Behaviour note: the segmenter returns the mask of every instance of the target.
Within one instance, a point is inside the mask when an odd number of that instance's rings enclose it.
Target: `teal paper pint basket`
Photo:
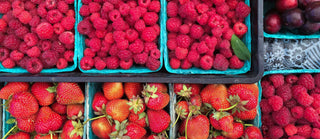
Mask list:
[[[166,16],[166,11],[163,7],[163,3],[161,0],[161,9],[159,15],[160,31],[160,35],[158,43],[158,47],[161,53],[160,59],[160,67],[156,70],[151,70],[146,67],[137,65],[134,64],[131,68],[127,70],[119,68],[117,69],[108,69],[98,70],[94,68],[89,70],[85,70],[81,68],[80,63],[80,62],[84,55],[83,54],[84,50],[86,47],[85,43],[85,39],[86,37],[78,32],[77,31],[77,35],[79,35],[79,50],[78,57],[79,61],[78,62],[78,66],[81,72],[86,73],[99,73],[103,74],[116,73],[147,73],[156,72],[160,70],[162,68],[163,64],[163,48],[165,47],[166,41],[166,36],[161,32],[164,32],[166,28],[166,25],[164,24],[163,23],[164,18],[162,18]],[[78,0],[78,12],[75,14],[77,14],[79,18],[79,22],[78,23],[83,20],[83,17],[79,15],[80,7],[81,9],[82,4],[81,0]]]
[[[169,56],[169,51],[166,46],[164,50],[164,57],[165,67],[168,72],[178,74],[242,74],[247,72],[250,70],[251,62],[252,61],[245,61],[244,66],[240,69],[230,69],[230,68],[225,71],[213,70],[215,69],[208,70],[204,70],[200,68],[194,67],[193,67],[189,69],[184,69],[178,68],[180,69],[175,69],[171,68],[169,61],[170,61]],[[249,15],[245,20],[245,24],[247,25],[248,29],[247,33],[245,35],[242,39],[242,40],[249,50],[251,53],[251,17],[250,19],[251,14],[249,14]],[[163,3],[163,7],[161,7],[166,9],[164,9],[166,12],[167,2],[166,0],[159,0]],[[167,41],[167,30],[160,34],[163,34],[166,38],[164,43],[166,45]],[[161,24],[166,24],[167,18],[166,14],[164,18],[164,19]],[[245,2],[249,7],[250,5],[250,0],[245,0]],[[257,47],[259,46],[254,46]],[[253,60],[255,59],[250,59]]]
[[[69,64],[66,68],[62,69],[52,68],[48,69],[44,69],[39,73],[52,73],[69,72],[74,71],[77,67],[77,55],[79,51],[79,35],[78,35],[76,26],[78,21],[78,17],[76,13],[75,18],[76,22],[75,23],[75,28],[74,26],[75,31],[74,38],[75,38],[74,45],[74,51],[73,64]],[[20,67],[15,67],[10,69],[3,67],[2,63],[0,63],[0,72],[17,73],[30,73],[27,70]],[[77,10],[77,1],[75,1],[74,3],[74,7],[75,13]],[[2,18],[2,15],[0,15],[0,18]]]
[[[320,33],[319,31],[314,34],[308,35],[299,34],[298,29],[296,29],[292,31],[290,31],[287,29],[282,28],[278,33],[272,34],[266,33],[264,30],[264,37],[269,38],[287,39],[307,39],[320,38]],[[264,16],[270,9],[275,8],[275,2],[270,1],[266,0],[264,0]]]

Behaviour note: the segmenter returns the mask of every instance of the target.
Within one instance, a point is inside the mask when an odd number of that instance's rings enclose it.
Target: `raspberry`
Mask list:
[[[107,25],[108,25],[108,21],[104,19],[100,18],[96,18],[93,22],[94,29],[95,28],[98,30],[102,30],[106,29]]]
[[[129,29],[129,25],[121,18],[116,19],[112,24],[112,27],[117,31],[121,31]]]
[[[144,41],[149,42],[151,42],[155,40],[157,37],[158,36],[155,31],[152,27],[147,27],[142,31],[141,36],[141,37]]]
[[[147,14],[147,8],[139,6],[135,8],[138,8],[140,10],[141,16],[145,14],[146,12]],[[134,19],[134,21],[135,21],[135,20]]]
[[[297,127],[296,126],[292,124],[288,124],[287,127],[286,125],[284,129],[285,131],[288,136],[292,136],[296,134],[297,132]]]
[[[97,38],[92,38],[94,39],[90,39],[90,41],[88,43],[88,48],[89,46],[92,50],[92,51],[96,52],[100,51],[102,44],[101,45],[101,40]]]
[[[298,77],[296,75],[290,74],[285,77],[285,81],[290,84],[292,84],[296,83],[297,80],[298,82]]]
[[[120,50],[117,55],[120,60],[125,60],[126,61],[132,58],[132,52],[128,50]]]
[[[138,5],[142,7],[146,8],[150,5],[151,1],[152,0],[138,0]]]
[[[137,5],[136,1],[128,1],[127,4],[132,8],[138,7],[137,6]]]
[[[176,46],[177,48],[177,43],[175,39],[168,39],[167,44],[168,49],[171,50],[175,50]]]
[[[181,61],[181,69],[188,69],[192,67],[192,63],[186,59],[185,59]]]
[[[74,0],[66,0],[64,1],[68,4],[74,4]]]
[[[248,30],[247,26],[241,22],[238,22],[234,24],[233,29],[233,30],[236,36],[237,35],[238,37],[242,37]]]
[[[127,60],[121,60],[120,62],[120,66],[122,69],[126,69],[126,70],[131,68],[133,64],[133,60],[131,59]]]
[[[57,1],[55,0],[45,0],[45,5],[48,10],[56,9],[57,5]]]
[[[13,60],[10,58],[6,58],[3,62],[2,60],[2,64],[4,68],[9,68],[10,69],[15,67],[15,63],[14,60]]]
[[[53,27],[54,33],[58,34],[58,35],[64,32],[65,31],[63,27],[60,23],[57,23],[53,25]]]
[[[75,20],[74,17],[67,16],[69,17],[65,17],[61,20],[61,24],[65,30],[72,30],[73,29],[75,24]],[[94,21],[94,23],[95,29],[96,27],[95,24],[96,25]],[[100,22],[102,21],[100,20],[99,20]]]
[[[148,8],[148,11],[159,13],[161,8],[161,5],[159,1],[155,0],[151,1],[151,2]],[[167,7],[167,12],[168,10],[168,5]]]
[[[73,9],[69,9],[67,13],[65,14],[68,18],[68,16],[73,17],[75,17],[75,11]]]
[[[190,37],[196,39],[198,39],[203,36],[204,32],[204,29],[199,25],[193,24],[190,29]]]
[[[16,19],[12,19],[14,20],[10,20],[8,23],[8,26],[13,29],[14,29],[14,30],[19,28],[23,26],[22,25],[21,22]]]
[[[65,52],[63,55],[64,59],[68,62],[73,62],[74,55],[74,51],[70,50],[66,51]]]
[[[199,53],[197,51],[191,50],[193,51],[189,51],[187,58],[187,60],[193,63],[194,62],[198,61],[200,57]]]
[[[208,48],[214,50],[217,44],[217,39],[214,37],[206,37],[205,39],[206,45],[207,43]]]
[[[218,46],[219,46],[219,49],[230,49],[230,41],[228,40],[222,40]]]
[[[178,15],[179,13],[180,17],[185,18],[192,21],[195,21],[198,15],[197,11],[196,11],[194,2],[190,1],[187,2],[179,7],[178,11]]]
[[[17,50],[14,50],[10,52],[10,59],[11,59],[17,62],[18,61],[20,61],[24,56],[25,55]]]
[[[214,5],[218,6],[225,3],[225,0],[213,0],[212,3],[213,1]]]
[[[128,48],[129,47],[129,43],[128,40],[124,40],[117,42],[117,44],[116,45],[119,50],[124,50]]]
[[[217,13],[221,15],[223,15],[227,14],[230,8],[229,7],[226,3],[224,3],[216,7]]]
[[[14,35],[7,35],[6,37],[5,35],[3,42],[2,41],[3,46],[9,49],[13,50],[17,49],[20,43],[20,40]]]
[[[161,53],[159,49],[153,49],[150,51],[150,55],[149,53],[150,57],[151,57],[155,59],[159,59],[161,55]]]
[[[177,46],[180,47],[185,48],[189,48],[189,47],[191,43],[191,38],[187,35],[178,35],[176,38]]]
[[[276,90],[276,94],[282,98],[284,102],[289,101],[292,97],[291,89],[291,85],[289,84],[283,84],[283,85],[277,88]]]
[[[30,58],[26,63],[26,69],[29,73],[33,74],[40,73],[43,68],[43,66],[41,62],[38,58]]]
[[[20,13],[18,17],[19,21],[23,23],[23,24],[27,24],[31,21],[32,17],[30,13],[26,11],[24,11]]]
[[[52,45],[50,41],[40,41],[39,46],[41,50],[42,51],[46,51],[50,49],[51,49],[51,45]]]
[[[39,24],[36,29],[36,32],[39,38],[42,39],[48,39],[52,38],[54,32],[53,27],[52,25],[46,22]]]
[[[197,48],[197,52],[200,54],[202,54],[207,53],[207,52],[209,49],[204,41],[201,41]]]
[[[190,29],[189,25],[185,24],[181,25],[179,28],[179,32],[182,34],[188,34],[190,30]]]
[[[99,12],[101,8],[101,5],[99,3],[95,2],[91,2],[88,4],[90,12],[91,13]]]
[[[92,25],[89,20],[84,20],[80,22],[79,23],[77,27],[79,33],[84,35],[88,35],[91,31],[92,33],[93,28]]]
[[[143,20],[144,20],[146,25],[153,25],[157,23],[159,18],[157,13],[153,12],[148,12],[143,15]]]
[[[223,71],[227,70],[229,65],[229,61],[222,55],[220,54],[216,54],[213,65],[214,69],[218,70]]]
[[[114,41],[118,42],[121,41],[125,40],[126,33],[122,31],[114,31],[113,33],[113,37]]]
[[[59,35],[59,41],[63,43],[64,44],[70,44],[74,43],[75,38],[74,40],[74,34],[73,33],[69,31],[66,31],[64,32],[63,33]]]
[[[39,4],[37,11],[38,15],[43,18],[46,18],[48,12],[47,11],[45,7],[41,7]]]
[[[272,113],[272,117],[275,122],[276,123],[280,126],[283,127],[289,124],[290,123],[291,115],[291,114],[288,108],[284,107],[281,108],[281,109]]]
[[[202,3],[197,5],[196,4],[196,8],[199,14],[201,14],[206,13],[209,9],[208,5]]]
[[[296,103],[295,99],[292,99],[284,103],[284,106],[288,107],[286,108],[291,108],[297,105],[297,101]]]
[[[291,136],[287,139],[305,139],[305,137],[297,135],[293,135],[295,136]]]
[[[311,74],[307,73],[303,73],[305,74],[301,74],[299,77],[299,78],[297,82],[298,85],[302,85],[303,86],[307,88],[305,89],[311,90],[315,87],[315,83],[314,79]]]
[[[206,14],[208,13],[204,13],[200,15],[197,17],[197,22],[201,25],[206,25],[209,18],[210,17]]]
[[[97,70],[103,70],[106,66],[105,60],[104,62],[100,57],[95,57],[94,60],[94,65]]]
[[[175,58],[171,58],[169,62],[170,66],[172,69],[176,69],[180,68],[181,62],[179,59]]]
[[[230,11],[225,15],[230,19],[236,18],[235,17],[235,11]]]
[[[281,74],[274,74],[270,76],[269,79],[273,84],[274,87],[277,88],[282,85],[284,84],[284,76]]]
[[[80,1],[84,4],[88,4],[93,1],[91,0],[82,0]]]
[[[108,2],[104,2],[103,6],[102,7],[101,11],[108,13],[108,12],[113,10],[114,8],[113,4],[112,4]],[[121,8],[123,4],[121,4],[119,9],[121,9]]]
[[[239,18],[243,18],[247,17],[250,13],[250,9],[251,11],[250,7],[243,2],[242,1],[238,3],[235,10],[236,14],[237,17]]]
[[[96,37],[100,39],[104,38],[107,32],[106,30],[96,30],[95,33]]]
[[[303,118],[304,116],[304,120],[305,119],[312,123],[313,122],[314,122],[318,120],[318,114],[315,109],[311,107],[307,107],[306,109],[305,107]]]
[[[1,19],[0,20],[0,32],[5,32],[7,28],[7,24],[5,20]]]
[[[264,114],[268,114],[272,112],[273,111],[270,105],[269,104],[267,99],[262,99],[260,103],[261,110],[263,113]]]
[[[129,12],[129,19],[133,21],[138,21],[142,15],[140,9],[136,7],[137,8],[131,8]]]
[[[63,14],[58,10],[50,10],[49,12],[48,10],[47,17],[48,18],[46,18],[48,22],[52,24],[60,22],[63,17]]]
[[[182,21],[178,18],[172,17],[174,18],[169,18],[167,21],[167,28],[169,32],[178,32],[179,30],[180,25],[181,27]]]
[[[141,65],[146,63],[146,62],[148,58],[148,54],[146,53],[138,53],[140,54],[135,54],[133,57],[135,63],[137,64],[141,64]]]
[[[4,1],[0,2],[0,12],[1,14],[5,14],[11,10],[11,5],[9,1]]]
[[[177,47],[175,50],[175,56],[179,59],[181,60],[186,58],[188,54],[188,49],[180,47]]]
[[[110,48],[109,53],[111,56],[116,56],[119,51],[116,45],[112,45]]]
[[[128,29],[127,31],[126,29],[126,39],[130,42],[134,42],[139,36],[138,32],[136,30],[132,29]]]
[[[110,44],[114,43],[113,34],[114,33],[110,32],[105,35],[104,40],[105,42]]]
[[[50,68],[56,65],[56,64],[58,60],[59,55],[58,52],[56,52],[52,50],[47,50],[49,51],[45,51],[40,55],[40,59],[42,63],[44,68]]]
[[[92,68],[94,65],[94,61],[92,57],[86,57],[86,56],[82,58],[80,62],[80,67],[84,70],[88,70],[92,69]]]
[[[146,42],[148,43],[144,43],[144,52],[149,53],[151,50],[156,49],[157,49],[157,44],[153,42]],[[142,49],[142,48],[141,47],[141,49]]]
[[[234,33],[233,29],[229,29],[231,28],[227,29],[226,30],[223,34],[223,38],[229,40],[231,40],[232,36]]]
[[[96,53],[97,52],[95,52],[90,48],[85,48],[84,52],[84,56],[87,57],[95,57]]]
[[[38,43],[38,39],[36,35],[33,33],[27,33],[24,37],[24,41],[27,45],[28,46],[33,46],[37,44]]]
[[[230,65],[228,66],[232,69],[239,69],[243,67],[244,66],[244,62],[239,59],[236,55],[233,55],[229,60]]]
[[[161,63],[160,61],[155,59],[151,57],[148,57],[147,61],[146,62],[146,67],[150,69],[151,70],[156,70],[160,67]]]
[[[291,108],[291,113],[293,118],[298,119],[302,118],[304,114],[304,108],[300,106],[293,106],[295,107]]]
[[[90,15],[90,9],[88,5],[82,5],[79,11],[79,13],[80,15],[85,17]]]
[[[59,58],[57,64],[56,63],[57,69],[63,69],[67,67],[68,65],[68,63],[66,59],[64,58]]]
[[[231,10],[234,10],[236,7],[238,3],[238,0],[226,0],[226,2]]]
[[[283,106],[283,99],[281,97],[277,96],[272,96],[268,98],[268,101],[273,110],[273,111],[277,111],[281,109]]]
[[[222,29],[220,27],[216,27],[212,29],[211,32],[214,37],[221,37],[222,35]]]
[[[57,9],[61,12],[63,13],[67,13],[69,9],[69,8],[68,4],[64,1],[59,1],[57,5]]]
[[[41,53],[40,49],[37,47],[35,46],[33,47],[27,51],[27,55],[30,57],[39,57]]]
[[[311,105],[313,102],[314,100],[315,99],[306,92],[302,91],[299,92],[297,92],[297,97],[296,99],[299,104],[306,107]]]
[[[30,46],[27,46],[25,42],[21,42],[19,46],[18,45],[19,48],[17,49],[21,52],[26,54],[27,50],[31,48]]]
[[[298,131],[297,134],[306,138],[309,138],[311,136],[312,128],[311,129],[310,125],[304,125],[300,126],[297,126]]]
[[[312,107],[316,109],[320,107],[320,94],[312,94],[310,95],[314,98],[314,102],[312,103]]]
[[[32,27],[36,27],[40,22],[40,17],[38,16],[33,16],[31,20],[29,21],[29,25]]]
[[[200,60],[200,67],[205,70],[207,70],[211,69],[214,63],[214,59],[210,56],[209,55],[205,55],[201,57]]]
[[[106,65],[108,69],[117,69],[119,67],[119,63],[120,59],[119,61],[118,57],[112,56],[111,57],[107,57],[106,60],[106,64],[108,65]]]
[[[320,129],[316,128],[313,128],[312,130],[311,137],[314,138],[320,138]]]
[[[135,24],[134,27],[137,31],[142,32],[145,28],[146,26],[144,20],[140,20],[142,19],[138,20]]]
[[[271,128],[270,126],[268,133],[268,137],[272,139],[277,139],[281,138],[284,134],[284,133],[283,129],[279,126],[272,126]]]

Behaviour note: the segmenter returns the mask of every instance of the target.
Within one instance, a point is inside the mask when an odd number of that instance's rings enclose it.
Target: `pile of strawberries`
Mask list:
[[[134,0],[130,1],[112,0],[98,0],[94,1],[90,0],[81,0],[83,5],[80,9],[79,14],[85,18],[79,23],[77,28],[80,34],[86,35],[85,43],[87,47],[85,49],[83,53],[84,55],[80,62],[80,67],[84,70],[88,70],[95,68],[99,70],[108,69],[129,69],[134,65],[144,66],[152,70],[157,70],[161,64],[160,60],[161,53],[157,45],[160,32],[160,28],[158,22],[159,17],[158,14],[161,8],[159,0]]]
[[[55,85],[51,83],[41,82],[36,82],[31,85],[25,82],[10,82],[3,87],[0,91],[0,99],[7,99],[5,106],[7,110],[15,120],[11,119],[7,120],[16,125],[8,132],[4,138],[8,135],[8,139],[28,139],[32,138],[37,139],[42,139],[46,138],[57,139],[59,138],[64,139],[81,139],[83,134],[83,125],[80,120],[83,120],[84,106],[83,107],[84,99],[84,95],[80,87],[77,83],[59,83]],[[16,133],[12,133],[11,131],[16,131]]]
[[[263,99],[261,100],[260,105],[262,113],[262,130],[264,134],[267,138],[273,139],[286,138],[292,139],[309,138],[320,138],[320,119],[319,115],[320,111],[320,74],[316,74],[312,75],[308,73],[297,75],[291,74],[285,76],[281,74],[275,74],[264,77],[261,82]]]
[[[209,138],[216,139],[223,139],[230,138],[234,139],[244,137],[244,138],[261,139],[263,138],[259,128],[245,123],[242,121],[252,120],[256,117],[259,91],[257,85],[253,84],[238,84],[230,85],[227,89],[226,85],[220,84],[210,84],[203,87],[202,85],[194,84],[174,84],[174,92],[177,96],[177,99],[181,100],[176,103],[175,107],[175,111],[178,116],[174,125],[175,125],[180,118],[182,121],[178,129],[180,135],[180,139],[205,139]]]
[[[155,83],[148,83],[144,85],[140,83],[128,83],[110,82],[108,83],[103,83],[102,88],[102,92],[96,92],[93,99],[92,106],[95,115],[99,115],[98,117],[92,118],[91,128],[94,134],[100,138],[122,138],[139,139],[146,138],[151,139],[168,138],[166,131],[168,129],[170,122],[170,115],[164,109],[168,104],[170,100],[167,87],[165,84]],[[150,128],[150,131],[146,130]]]
[[[243,22],[250,12],[251,8],[242,1],[244,0],[169,0],[167,7],[167,12],[168,18],[167,23],[168,37],[167,46],[170,51],[169,55],[171,68],[176,69],[180,68],[183,69],[188,69],[192,67],[197,67],[206,70],[214,69],[223,71],[229,68],[234,69],[243,68],[244,62],[237,57],[234,53],[230,43],[231,39],[234,34],[240,38],[244,36],[248,29],[248,28]]]
[[[27,0],[29,1],[21,0],[9,0],[3,1],[0,1],[0,14],[4,14],[0,20],[0,61],[4,68],[22,67],[32,74],[40,73],[42,69],[54,68],[63,69],[68,66],[69,62],[73,62],[74,52],[74,27],[75,23],[74,0]]]

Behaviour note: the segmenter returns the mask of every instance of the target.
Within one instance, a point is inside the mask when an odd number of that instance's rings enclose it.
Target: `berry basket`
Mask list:
[[[88,95],[89,93],[88,99],[85,100],[85,107],[87,110],[85,114],[88,118],[86,119],[88,119],[92,118],[97,117],[94,113],[94,111],[92,107],[93,99],[96,92],[101,91],[102,91],[102,87],[103,83],[96,83],[88,82],[90,83],[86,83],[86,91]],[[93,132],[91,129],[92,128],[91,125],[92,121],[89,121],[87,124],[87,125],[84,130],[85,130],[86,138],[91,139],[98,139],[98,138]],[[172,110],[171,109],[170,103],[172,103],[172,98],[170,95],[170,100],[169,104],[163,109],[166,111],[170,114]],[[166,131],[169,136],[170,139],[172,138],[168,133],[170,132],[168,131]],[[171,130],[171,123],[168,128]],[[168,88],[168,92],[170,87],[170,85]],[[145,128],[148,129],[148,128],[149,127]],[[172,124],[172,119],[171,122]]]
[[[73,28],[75,29],[74,40],[75,38],[74,45],[74,52],[73,61],[72,65],[70,62],[69,64],[66,68],[62,69],[52,68],[46,69],[42,69],[40,73],[54,73],[69,72],[74,71],[77,67],[77,54],[79,50],[79,38],[76,34],[77,30],[76,26]],[[27,70],[20,67],[15,67],[10,69],[3,67],[2,63],[0,63],[0,72],[17,73],[30,73]],[[74,5],[74,10],[77,11],[77,3],[75,0]],[[74,24],[76,25],[78,20],[78,17],[75,13],[75,17],[76,23]],[[2,14],[0,14],[0,19],[2,16]]]
[[[160,60],[160,64],[159,68],[155,70],[151,70],[144,66],[141,66],[133,64],[133,66],[129,69],[123,69],[119,68],[115,69],[107,69],[107,68],[100,70],[93,68],[89,70],[85,70],[81,68],[80,63],[81,60],[84,56],[84,50],[86,47],[85,43],[85,39],[86,37],[78,32],[77,33],[78,37],[79,35],[79,50],[78,57],[79,61],[78,62],[78,66],[81,72],[86,73],[99,73],[103,74],[116,73],[147,73],[156,72],[158,71],[162,68],[163,64],[163,49],[165,46],[165,41],[166,37],[165,34],[161,33],[157,39],[158,39],[158,49],[159,49],[161,54],[159,60]],[[164,32],[162,31],[165,30],[166,26],[163,23],[164,18],[166,14],[166,11],[163,5],[164,4],[161,0],[161,9],[159,13],[159,21],[158,21],[160,28],[160,32]],[[78,1],[78,10],[77,14],[79,18],[78,23],[83,20],[83,17],[80,15],[79,14],[80,9],[83,4],[82,4],[81,0],[75,0]]]
[[[170,66],[169,51],[167,48],[164,48],[164,57],[165,67],[168,72],[178,74],[227,74],[231,75],[238,74],[242,74],[247,72],[250,70],[251,64],[252,61],[248,61],[248,60],[244,62],[244,66],[242,68],[238,69],[232,69],[228,68],[226,71],[222,71],[213,69],[208,70],[200,69],[202,68],[193,67],[189,69],[181,69],[183,68],[174,69]],[[252,36],[257,35],[252,32],[251,31],[252,25],[251,27],[252,22],[251,20],[252,12],[255,12],[252,7],[256,6],[256,1],[254,4],[249,1],[251,0],[245,0],[245,2],[249,7],[250,5],[250,3],[254,5],[251,5],[252,10],[250,14],[246,17],[244,22],[248,28],[248,29],[247,33],[243,36],[242,40],[244,43],[248,48],[251,54],[251,45]],[[165,34],[166,38],[166,39],[164,43],[167,44],[167,39],[168,41],[167,34],[168,34],[167,30],[161,34]],[[161,1],[166,4],[164,4],[164,5],[166,9],[167,1],[165,0],[163,0]],[[162,24],[166,24],[167,20],[167,16],[166,15],[165,19]],[[260,46],[256,46],[254,47],[258,47]],[[254,60],[256,59],[251,59]]]

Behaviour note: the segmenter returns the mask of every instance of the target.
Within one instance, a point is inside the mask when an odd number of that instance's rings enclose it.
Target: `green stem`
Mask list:
[[[244,124],[244,126],[248,127],[253,126],[253,124]]]
[[[53,134],[50,134],[50,138],[53,139]]]
[[[167,132],[165,131],[164,133],[167,139],[168,137],[169,139]]]
[[[238,105],[239,103],[238,101],[237,103],[228,108],[224,109],[219,109],[219,111],[227,111],[232,109]]]
[[[183,97],[180,97],[179,101],[178,102],[182,101]]]
[[[190,112],[188,115],[187,120],[186,118],[185,131],[185,138],[187,139],[187,129],[188,121],[192,113]]]
[[[173,125],[171,126],[174,127],[179,119],[180,115],[180,113],[178,113],[178,116],[175,121]]]
[[[89,119],[87,119],[83,124],[84,126],[87,122],[98,119],[105,117],[106,117],[106,115],[102,115],[100,116]]]
[[[14,126],[6,133],[2,139],[6,139],[5,138],[18,126],[16,125]]]

